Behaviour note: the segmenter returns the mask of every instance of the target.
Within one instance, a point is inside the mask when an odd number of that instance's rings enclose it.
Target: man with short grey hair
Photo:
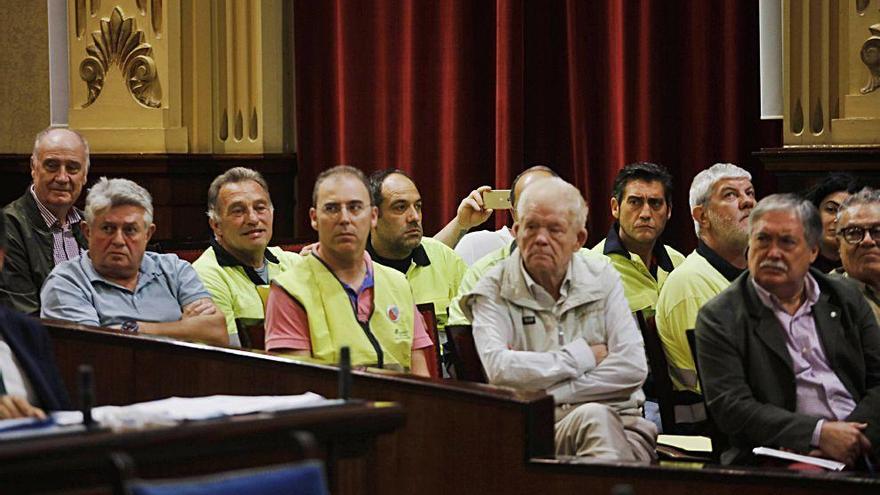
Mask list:
[[[655,319],[670,369],[670,375],[676,389],[700,392],[695,367],[685,331],[693,328],[699,308],[728,286],[746,267],[745,251],[748,240],[747,226],[748,216],[755,204],[755,195],[750,173],[734,164],[718,163],[699,173],[693,179],[689,193],[689,205],[698,239],[698,246],[667,278],[658,295]],[[698,423],[706,419],[702,401],[696,400],[692,406],[676,406],[676,423]]]
[[[835,271],[835,273],[849,278],[857,284],[871,307],[876,318],[880,323],[880,190],[866,188],[861,191],[848,197],[839,207],[836,224],[837,235],[840,239],[839,251],[843,266]]]
[[[817,209],[809,202],[790,194],[775,194],[762,199],[751,213],[747,271],[700,310],[695,327],[699,365],[706,400],[718,428],[729,436],[730,448],[721,455],[722,464],[749,462],[754,446],[774,447],[831,459],[858,467],[880,447],[880,329],[865,300],[850,283],[809,268],[818,254],[823,227]]]
[[[266,181],[259,172],[243,167],[233,167],[214,179],[209,188],[207,215],[214,234],[209,248],[192,264],[215,303],[225,316],[227,329],[233,344],[239,344],[237,332],[236,319],[258,321],[264,319],[264,298],[267,294],[270,281],[293,266],[300,258],[296,253],[285,251],[278,247],[267,247],[273,235],[274,210]],[[265,294],[261,297],[260,290],[265,290]]]
[[[630,313],[619,276],[606,259],[574,255],[586,239],[587,205],[576,187],[558,178],[538,180],[524,191],[518,205],[517,220],[513,227],[518,249],[488,272],[472,291],[462,298],[460,305],[472,323],[475,343],[490,383],[530,390],[543,389],[554,396],[557,406],[555,432],[556,453],[609,459],[649,461],[654,458],[656,427],[641,416],[640,411],[644,398],[641,388],[647,374],[643,342]]]
[[[48,127],[36,135],[30,162],[30,169],[33,183],[22,196],[5,207],[3,211],[8,224],[8,247],[3,282],[0,286],[0,300],[18,311],[29,314],[38,314],[40,309],[40,289],[49,272],[59,263],[79,256],[88,246],[80,227],[82,213],[74,206],[87,179],[89,164],[89,150],[87,141],[78,132],[62,127]]]
[[[153,334],[225,345],[229,342],[223,316],[217,309],[192,267],[175,255],[146,252],[146,246],[155,230],[151,195],[143,188],[130,180],[101,178],[90,190],[86,201],[84,233],[88,238],[90,249],[83,255],[58,265],[48,277],[41,292],[42,305],[41,316],[95,326],[118,327],[127,332]]]

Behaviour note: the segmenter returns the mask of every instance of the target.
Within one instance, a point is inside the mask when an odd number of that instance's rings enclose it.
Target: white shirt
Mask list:
[[[489,231],[483,230],[470,232],[463,236],[456,246],[455,251],[465,262],[469,266],[473,265],[477,260],[494,251],[511,243],[514,239],[509,228],[505,226],[496,231]]]
[[[27,377],[21,370],[21,366],[10,347],[0,335],[0,370],[7,395],[13,395],[25,397],[30,404],[37,404],[38,400]]]

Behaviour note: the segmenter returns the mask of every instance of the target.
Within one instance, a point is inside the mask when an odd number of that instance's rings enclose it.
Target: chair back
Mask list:
[[[206,476],[160,480],[150,480],[132,479],[125,483],[125,493],[132,495],[177,495],[181,494],[198,495],[329,495],[321,462],[312,460],[296,464],[287,464],[271,467],[219,473]]]
[[[430,375],[433,378],[442,378],[440,350],[439,334],[435,311],[433,303],[423,303],[417,305],[417,310],[422,316],[426,326],[426,330],[433,344],[432,349],[426,349],[426,358]]]
[[[704,429],[704,433],[712,439],[712,452],[713,460],[719,463],[721,454],[728,446],[728,440],[725,434],[721,432],[713,420],[707,403],[704,402],[706,418]],[[701,390],[705,390],[702,383],[698,358],[697,345],[695,333],[695,329],[686,329],[686,336],[694,363]]]
[[[236,318],[235,321],[241,346],[244,349],[265,350],[265,331],[263,319],[258,319]]]
[[[669,374],[668,363],[657,328],[654,317],[646,317],[642,311],[637,311],[634,315],[643,337],[650,375],[653,385],[653,394],[658,402],[663,432],[669,434],[699,434],[702,429],[702,422],[684,422],[680,423],[676,421],[676,406],[689,409],[695,404],[702,404],[702,397],[698,394],[688,391],[676,391]]]
[[[473,339],[472,329],[470,325],[447,325],[445,329],[447,337],[447,341],[451,350],[451,358],[456,379],[481,383],[489,383]]]

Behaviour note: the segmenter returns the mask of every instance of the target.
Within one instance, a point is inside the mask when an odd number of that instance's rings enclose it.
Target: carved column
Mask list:
[[[69,0],[68,6],[70,77],[71,81],[69,122],[71,126],[83,132],[90,141],[92,149],[97,152],[135,152],[160,153],[188,151],[187,131],[182,121],[181,100],[181,60],[180,5],[178,0],[135,0],[110,2],[98,0]]]
[[[282,0],[68,0],[70,53],[70,125],[87,135],[94,152],[135,153],[246,153],[263,154],[285,152],[284,116],[293,103],[284,101],[285,90],[284,70],[292,61],[285,60],[282,29],[284,16]]]
[[[880,0],[785,0],[783,4],[784,57],[784,121],[783,138],[786,147],[854,147],[877,146],[880,142]]]

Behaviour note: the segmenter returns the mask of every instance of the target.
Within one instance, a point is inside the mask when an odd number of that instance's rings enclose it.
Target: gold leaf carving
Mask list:
[[[80,65],[80,77],[87,85],[89,94],[83,109],[95,102],[102,90],[107,71],[114,65],[118,66],[123,75],[130,93],[140,104],[152,108],[159,108],[161,103],[161,89],[159,85],[157,68],[152,55],[152,46],[144,41],[144,32],[137,30],[134,18],[125,18],[121,9],[117,5],[109,18],[101,19],[100,30],[92,33],[93,43],[86,48],[87,55]]]
[[[860,55],[862,61],[869,71],[869,78],[867,84],[859,91],[863,94],[868,94],[875,91],[880,85],[880,24],[874,24],[869,29],[873,36],[866,40],[861,49]]]
[[[101,1],[99,0],[91,0],[90,3],[90,15],[93,17],[97,15],[97,13],[100,9]]]
[[[863,14],[864,12],[868,7],[870,3],[870,0],[856,0],[856,9],[858,14]]]
[[[142,16],[146,14],[146,6],[147,0],[136,0],[137,7],[139,12]]]
[[[85,35],[86,15],[86,11],[85,0],[76,0],[74,7],[75,12],[74,17],[75,17],[76,31],[77,38],[81,38]]]

